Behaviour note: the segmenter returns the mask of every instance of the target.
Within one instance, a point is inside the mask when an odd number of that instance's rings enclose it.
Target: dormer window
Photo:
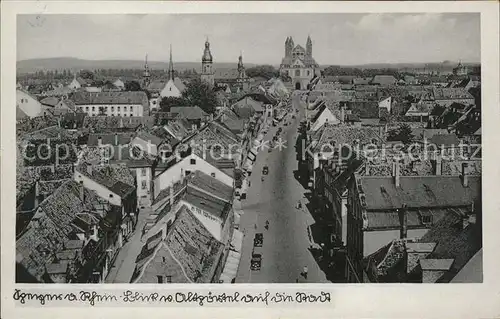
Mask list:
[[[422,223],[426,225],[428,225],[432,223],[432,215],[425,215],[420,219],[422,219]]]

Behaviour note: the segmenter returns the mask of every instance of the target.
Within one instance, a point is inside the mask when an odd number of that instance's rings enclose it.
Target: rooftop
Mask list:
[[[81,174],[104,186],[118,195],[122,197],[125,197],[135,189],[135,180],[129,169],[125,165],[121,164],[97,165],[80,164],[76,169]],[[91,166],[91,170],[87,168]]]
[[[177,218],[170,229],[164,241],[159,241],[157,237],[153,242],[146,244],[143,248],[144,253],[141,252],[139,262],[134,273],[133,282],[156,282],[156,275],[170,275],[173,283],[183,283],[187,282],[198,283],[210,283],[213,277],[224,246],[218,242],[186,206],[182,206],[180,210]],[[165,257],[165,262],[151,262],[160,254]],[[176,268],[180,266],[180,271],[173,271],[172,266]],[[158,240],[158,243],[155,248],[154,242]]]
[[[79,248],[74,246],[70,245],[72,240],[76,239],[75,232],[78,232],[73,223],[79,213],[88,212],[91,214],[97,214],[94,205],[96,198],[93,192],[84,189],[84,200],[80,196],[80,186],[74,180],[69,180],[63,184],[50,196],[45,199],[40,205],[36,213],[24,232],[16,241],[16,262],[21,265],[33,276],[40,282],[46,281],[43,278],[46,267],[54,262],[56,254],[68,249]]]
[[[365,195],[366,207],[369,210],[397,209],[406,204],[408,208],[429,208],[467,206],[477,199],[481,197],[481,176],[468,176],[469,183],[468,187],[463,187],[461,176],[400,176],[400,187],[395,187],[394,177],[382,177],[360,176],[361,185]]]

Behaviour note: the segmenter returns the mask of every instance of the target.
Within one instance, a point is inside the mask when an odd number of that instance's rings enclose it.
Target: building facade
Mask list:
[[[85,113],[89,116],[126,116],[130,117],[135,116],[149,116],[149,103],[146,93],[142,91],[128,92],[99,92],[95,93],[91,92],[79,92],[72,97],[77,110]]]
[[[305,50],[301,45],[295,45],[292,37],[288,37],[285,42],[285,55],[280,66],[280,72],[288,75],[291,77],[294,88],[298,90],[306,90],[309,82],[319,71],[319,66],[312,56],[312,41],[310,37],[308,37]]]

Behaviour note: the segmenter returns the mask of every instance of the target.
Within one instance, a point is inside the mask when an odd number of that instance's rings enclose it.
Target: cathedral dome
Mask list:
[[[210,50],[210,45],[208,41],[208,39],[205,43],[205,48],[204,53],[202,58],[202,62],[212,62],[212,56]]]

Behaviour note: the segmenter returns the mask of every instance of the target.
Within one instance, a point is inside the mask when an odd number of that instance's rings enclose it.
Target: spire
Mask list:
[[[244,68],[242,58],[242,52],[240,51],[239,59],[238,64],[238,70],[240,70]]]
[[[306,42],[306,56],[312,57],[312,41],[309,34]]]
[[[144,70],[143,77],[143,83],[144,87],[148,86],[150,81],[150,73],[148,63],[148,56],[146,53],[145,60]]]
[[[212,61],[212,56],[210,50],[210,44],[207,35],[206,39],[204,53],[202,57],[202,63],[211,63]]]
[[[174,72],[172,56],[172,47],[170,44],[170,49],[169,66],[168,74],[169,76],[169,80],[174,80]]]

